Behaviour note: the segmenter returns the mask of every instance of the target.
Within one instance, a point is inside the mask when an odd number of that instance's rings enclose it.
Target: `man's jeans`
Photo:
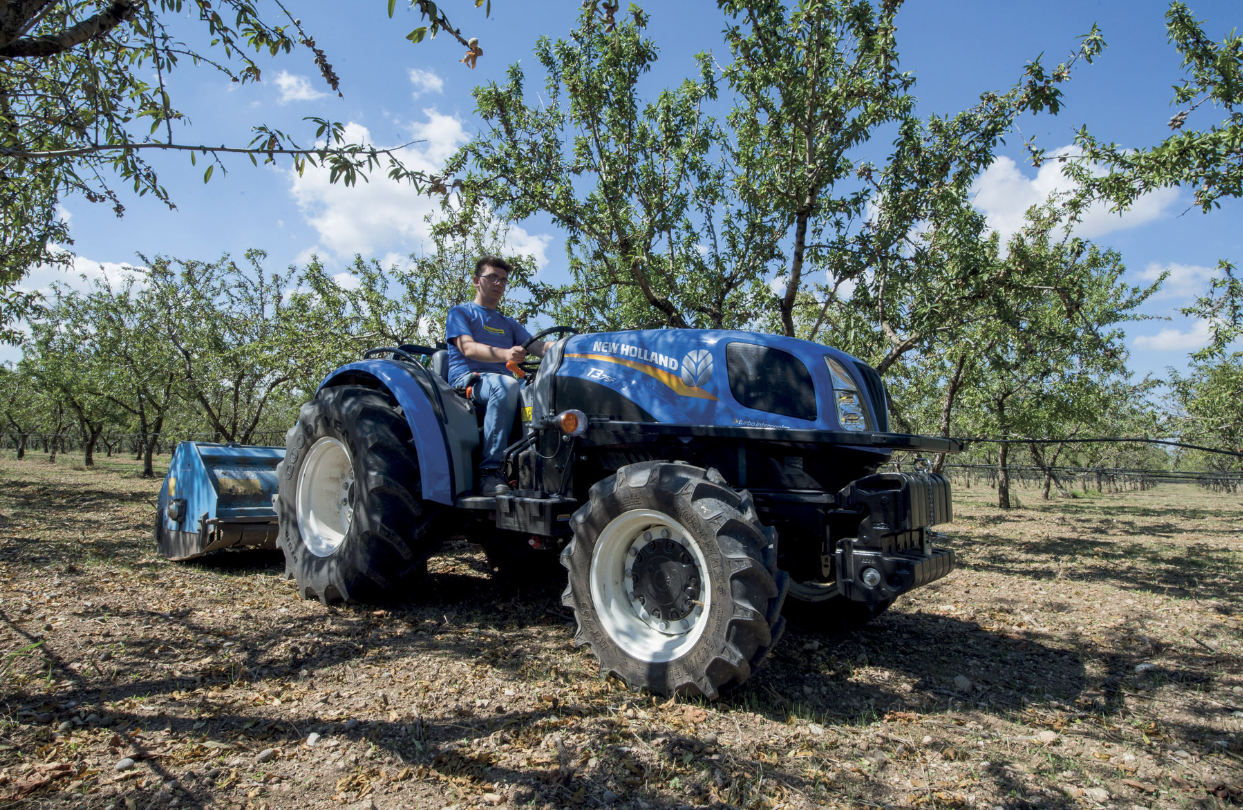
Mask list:
[[[504,459],[504,452],[513,425],[520,397],[520,382],[513,377],[496,373],[482,373],[474,388],[474,400],[485,405],[480,471],[491,472],[498,470]],[[460,376],[452,385],[461,391],[467,384],[472,372]]]

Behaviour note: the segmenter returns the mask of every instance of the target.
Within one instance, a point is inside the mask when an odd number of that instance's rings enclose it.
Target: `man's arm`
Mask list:
[[[453,339],[453,343],[466,358],[482,362],[502,363],[513,362],[520,363],[526,360],[527,352],[519,346],[504,348],[495,347],[475,341],[472,336],[464,334]]]

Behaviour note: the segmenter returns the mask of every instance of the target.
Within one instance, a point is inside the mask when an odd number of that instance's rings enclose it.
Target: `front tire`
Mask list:
[[[781,609],[788,577],[776,567],[775,534],[760,524],[748,493],[731,490],[717,472],[679,463],[645,462],[628,466],[591,488],[589,502],[573,515],[574,537],[560,557],[570,576],[561,602],[573,610],[577,621],[575,645],[589,644],[599,660],[601,676],[615,675],[632,688],[646,687],[660,696],[678,693],[716,698],[722,690],[742,684],[758,668],[784,630]]]
[[[286,457],[278,468],[278,545],[285,553],[287,574],[296,580],[303,596],[324,602],[376,603],[392,601],[408,595],[411,584],[426,575],[426,560],[443,541],[438,530],[439,506],[422,500],[418,460],[410,443],[410,428],[387,393],[359,386],[341,386],[321,390],[314,400],[302,406],[297,424],[287,432]]]

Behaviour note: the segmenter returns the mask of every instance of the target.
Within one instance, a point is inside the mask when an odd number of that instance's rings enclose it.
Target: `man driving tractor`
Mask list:
[[[532,337],[523,325],[498,311],[512,267],[509,263],[497,256],[483,256],[476,263],[472,279],[476,294],[473,302],[455,306],[449,310],[446,329],[448,346],[449,379],[454,388],[460,391],[472,386],[472,400],[484,406],[482,457],[479,469],[479,494],[489,496],[505,494],[511,490],[500,473],[506,445],[514,422],[520,394],[520,385],[513,372],[526,358],[529,352],[541,358],[551,343],[542,341],[523,348]]]

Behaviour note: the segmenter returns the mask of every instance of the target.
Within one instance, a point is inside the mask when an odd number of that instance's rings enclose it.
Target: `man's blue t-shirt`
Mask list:
[[[519,323],[495,310],[488,309],[474,302],[453,306],[448,313],[446,333],[448,343],[449,381],[455,381],[463,374],[472,371],[480,373],[494,372],[512,376],[503,362],[484,362],[466,358],[454,344],[455,339],[463,335],[469,335],[478,343],[504,349],[521,345],[531,337],[530,333]]]

